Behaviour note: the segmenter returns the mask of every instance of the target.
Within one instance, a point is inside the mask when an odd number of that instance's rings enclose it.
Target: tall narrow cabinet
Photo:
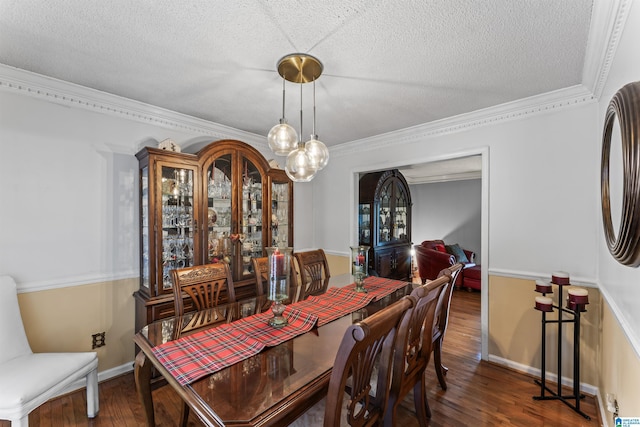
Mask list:
[[[358,213],[359,235],[359,244],[370,246],[369,261],[369,268],[375,270],[379,276],[403,280],[410,280],[411,270],[411,209],[412,205],[409,187],[404,177],[398,169],[368,173],[361,176],[359,183],[359,206]]]
[[[140,189],[140,286],[134,295],[136,303],[136,331],[150,322],[174,315],[173,293],[170,270],[177,268],[219,262],[227,262],[231,269],[237,298],[249,297],[255,294],[255,278],[251,261],[252,257],[266,256],[265,246],[293,246],[293,184],[283,170],[271,168],[268,162],[256,149],[241,141],[222,140],[213,142],[194,154],[180,153],[147,147],[138,152]],[[190,302],[185,298],[185,310],[190,308]]]

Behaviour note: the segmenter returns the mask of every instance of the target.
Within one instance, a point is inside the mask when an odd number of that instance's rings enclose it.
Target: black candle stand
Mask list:
[[[580,321],[581,313],[586,311],[587,302],[577,303],[567,299],[567,308],[560,306],[564,296],[563,287],[569,285],[568,277],[556,278],[554,275],[551,284],[557,286],[559,298],[558,305],[551,304],[551,307],[543,307],[536,304],[536,308],[542,312],[542,337],[541,378],[533,381],[540,386],[540,394],[532,397],[536,400],[559,400],[568,406],[588,420],[592,419],[580,409],[580,402],[585,396],[580,393]],[[574,323],[573,344],[573,387],[572,394],[566,395],[562,393],[562,343],[563,327],[565,323]],[[546,385],[546,324],[558,324],[557,343],[557,392]],[[557,319],[547,319],[547,313],[552,312],[557,309]],[[544,286],[536,286],[536,291],[546,296],[546,290]]]

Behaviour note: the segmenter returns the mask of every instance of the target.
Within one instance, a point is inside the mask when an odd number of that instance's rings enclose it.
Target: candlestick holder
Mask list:
[[[565,272],[554,272],[550,283],[536,280],[536,291],[544,295],[535,297],[535,309],[540,311],[542,317],[541,330],[541,378],[534,382],[540,386],[540,395],[532,396],[536,400],[559,400],[590,421],[589,416],[580,409],[581,400],[585,397],[580,391],[580,329],[581,313],[586,311],[586,304],[588,304],[588,290],[580,288],[572,287],[567,290],[567,308],[561,306],[564,295],[563,288],[571,285],[569,274]],[[563,347],[563,324],[573,324],[573,389],[570,395],[563,393],[562,385]],[[557,342],[556,348],[557,354],[557,390],[553,390],[546,384],[546,358],[547,324],[556,324]],[[557,286],[557,306],[546,294],[553,293],[553,286]],[[556,319],[549,318],[554,312],[558,313]]]
[[[292,248],[266,247],[269,265],[268,274],[269,285],[267,298],[273,302],[271,309],[274,315],[267,323],[274,328],[281,328],[287,325],[288,321],[283,315],[285,308],[284,302],[288,297],[290,274],[290,269],[292,253]]]
[[[361,244],[360,246],[350,247],[351,251],[351,255],[352,273],[356,286],[354,290],[356,292],[368,292],[364,287],[364,280],[368,275],[368,254],[370,247]]]

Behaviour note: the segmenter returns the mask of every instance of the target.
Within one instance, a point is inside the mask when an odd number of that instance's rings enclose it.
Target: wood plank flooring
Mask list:
[[[440,389],[431,363],[428,370],[428,397],[432,415],[429,426],[435,427],[482,426],[601,426],[595,397],[587,396],[581,403],[581,409],[592,417],[590,422],[559,401],[536,401],[532,397],[539,394],[539,386],[533,383],[534,378],[501,366],[480,360],[480,293],[455,290],[453,296],[450,321],[444,345],[443,360],[450,370],[447,376],[448,391]],[[137,398],[132,374],[128,374],[100,383],[100,413],[93,421],[86,418],[86,400],[84,389],[49,401],[31,413],[29,419],[31,427],[89,426],[112,427],[144,426],[142,410]],[[170,387],[166,386],[153,391],[157,426],[162,427],[176,426],[180,411],[180,399]],[[398,426],[410,427],[419,425],[412,412],[413,401],[411,395],[404,400]],[[202,426],[199,421],[191,416],[189,426]],[[9,421],[0,421],[0,427],[9,427]]]

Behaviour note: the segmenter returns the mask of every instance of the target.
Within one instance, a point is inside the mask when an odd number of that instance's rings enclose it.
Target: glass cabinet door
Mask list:
[[[195,233],[194,200],[194,182],[195,170],[159,163],[159,170],[161,174],[160,199],[158,216],[162,231],[159,235],[160,239],[159,246],[162,252],[162,276],[160,292],[170,292],[172,287],[170,271],[174,269],[186,267],[194,265],[194,241]]]
[[[370,230],[371,215],[371,203],[360,203],[359,206],[358,220],[359,228],[359,243],[362,245],[371,245],[371,234]]]
[[[289,183],[284,183],[272,182],[272,186],[271,217],[270,221],[271,227],[271,246],[280,247],[286,247],[290,246],[289,241],[289,211],[290,207],[289,192]]]
[[[263,257],[263,176],[255,165],[246,158],[242,160],[243,169],[241,182],[242,186],[241,209],[241,225],[239,229],[239,240],[241,244],[240,256],[242,257],[242,277],[246,276],[253,275],[253,266],[251,262],[251,257]]]
[[[150,288],[151,279],[150,264],[151,260],[150,247],[150,229],[149,225],[150,221],[149,213],[149,167],[147,166],[140,169],[140,190],[141,210],[140,215],[141,221],[140,225],[141,229],[141,287],[146,289],[147,294]]]
[[[215,159],[207,171],[207,207],[205,228],[206,232],[205,241],[206,239],[205,263],[216,263],[222,261],[232,265],[235,255],[231,241],[232,227],[232,158],[230,153]]]
[[[393,181],[389,181],[383,185],[380,192],[379,205],[379,210],[378,233],[379,243],[389,242],[391,239],[391,222],[393,212],[391,208],[393,185]]]
[[[394,210],[392,226],[392,240],[407,240],[408,208],[409,210],[408,196],[404,188],[399,185],[395,185],[394,192]]]

